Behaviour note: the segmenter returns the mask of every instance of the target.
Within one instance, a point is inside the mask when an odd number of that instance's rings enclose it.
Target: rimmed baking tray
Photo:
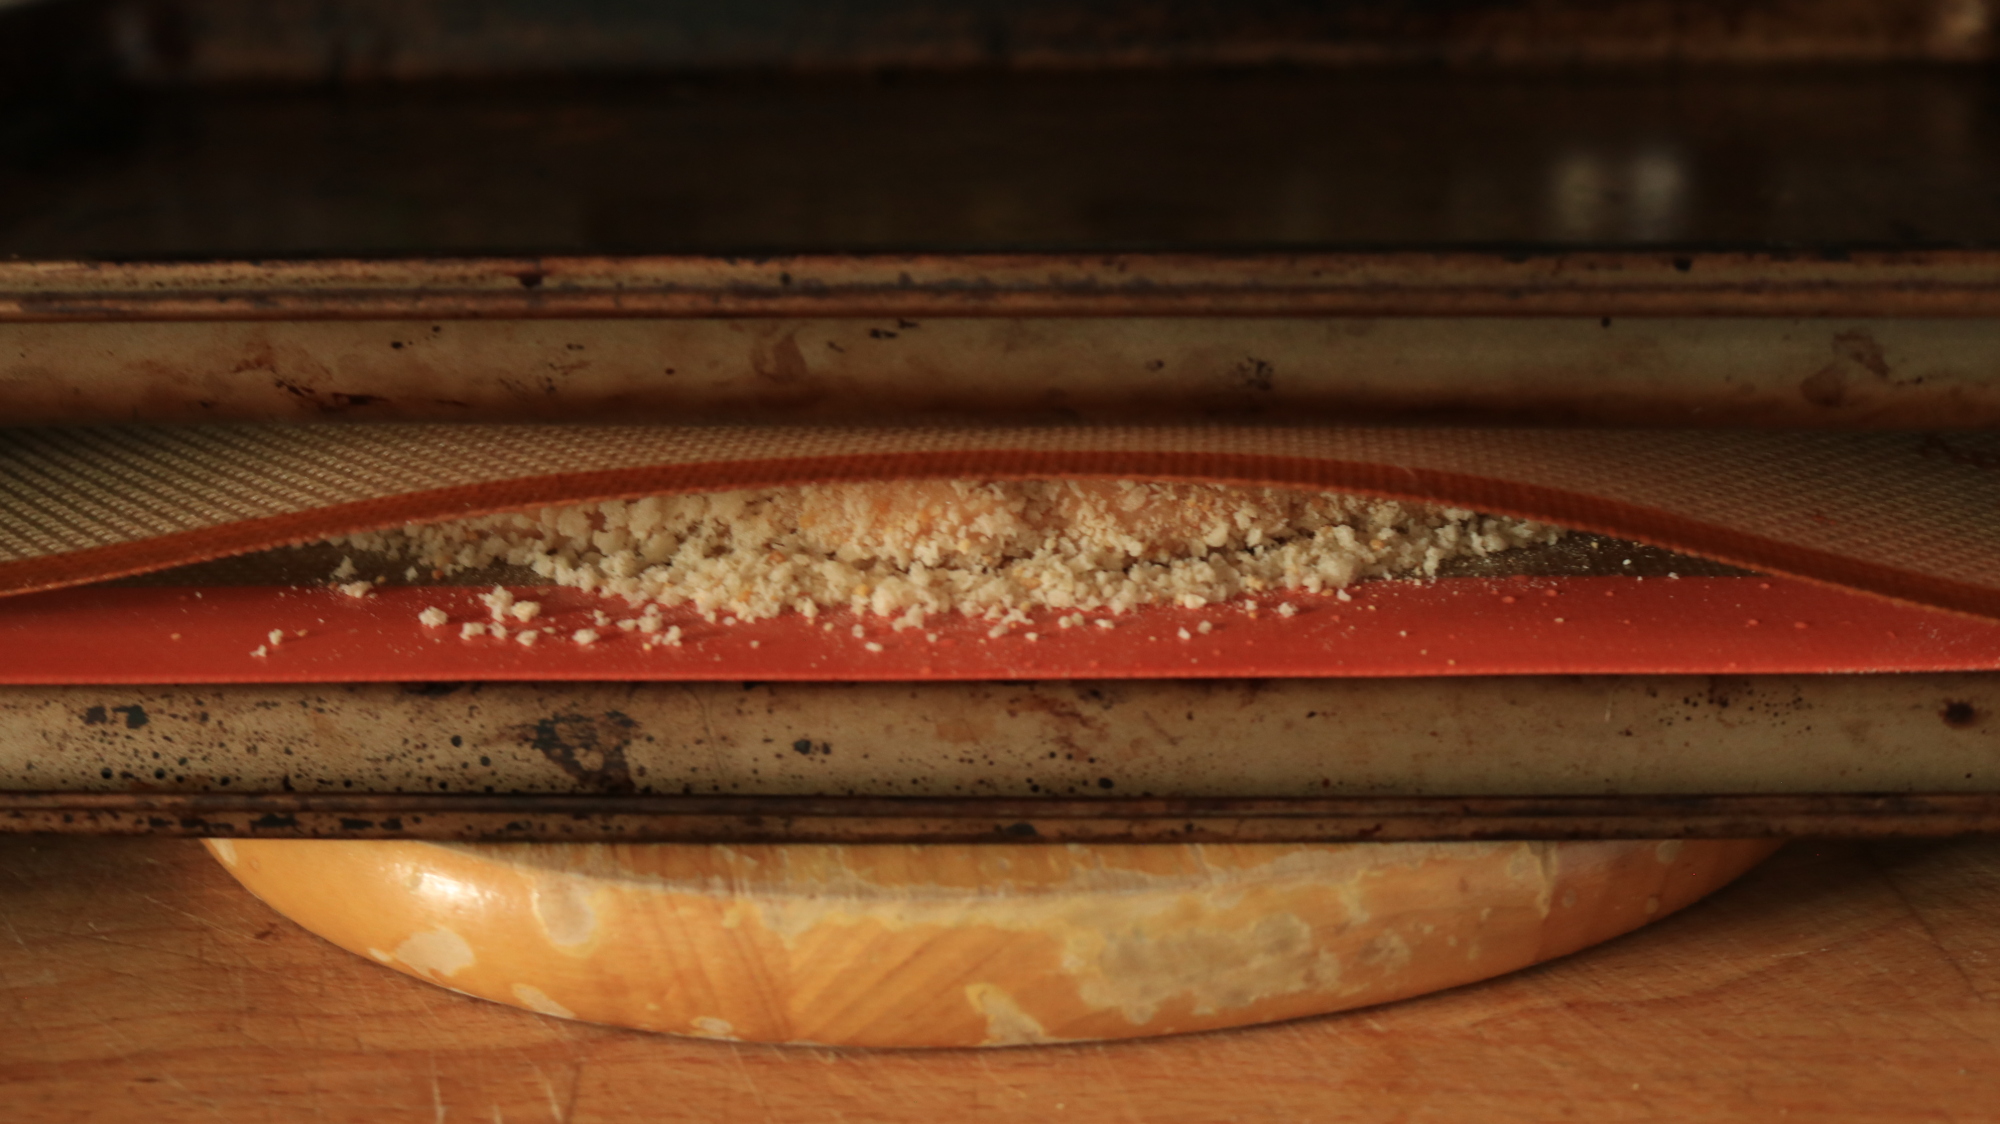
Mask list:
[[[1971,69],[1885,68],[1586,75],[1427,70],[695,78],[362,87],[130,86],[41,106],[37,120],[107,120],[102,132],[26,131],[34,158],[0,174],[14,222],[0,229],[0,285],[0,415],[15,425],[609,420],[718,425],[1029,425],[1443,423],[1979,432],[1995,425],[2000,266],[1981,80]],[[1557,727],[1580,732],[1533,793],[1391,770],[1364,792],[1311,795],[1305,769],[1258,792],[1208,790],[1186,777],[1065,776],[1063,787],[946,798],[891,790],[887,771],[845,796],[783,789],[646,793],[629,755],[686,717],[639,715],[677,693],[718,705],[727,686],[212,687],[32,687],[15,696],[14,766],[104,741],[101,787],[15,788],[4,823],[27,830],[748,838],[1475,837],[1485,834],[1968,830],[1992,824],[1983,677],[1897,675],[1795,681],[1796,713],[1827,713],[1810,738],[1740,701],[1785,681],[1602,678],[1600,688],[1697,696],[1713,744],[1798,767],[1754,782],[1709,761],[1675,780],[1592,773],[1587,763],[1639,730],[1551,680],[1520,679],[1525,697],[1482,696],[1479,678],[1417,701],[1385,679],[1310,683],[1349,714],[1390,704],[1461,710],[1468,726],[1493,725],[1541,697],[1546,725],[1513,735],[1525,754]],[[537,791],[528,773],[496,775],[493,795],[374,775],[366,764],[439,739],[403,732],[329,771],[263,777],[249,796],[221,789],[239,770],[181,763],[280,744],[222,736],[185,755],[157,740],[294,710],[314,733],[272,752],[296,758],[348,721],[323,700],[376,689],[367,722],[431,721],[424,700],[480,696],[479,708],[535,708],[481,737],[567,779]],[[1072,731],[1071,772],[1151,734],[1138,715]],[[152,613],[199,587],[155,586],[70,596],[74,623],[144,602]],[[1377,674],[1424,671],[1432,651],[1382,633]],[[1407,762],[1424,762],[1434,726],[1381,730]],[[1974,432],[1936,452],[1967,472],[1984,471]],[[770,760],[829,760],[802,728]],[[1259,702],[1237,712],[1248,729],[1301,720]],[[70,635],[73,683],[107,648]],[[1753,592],[1742,577],[1687,575],[1683,587]],[[1613,634],[1639,627],[1622,610],[1573,622]],[[358,613],[392,615],[415,593],[394,590]],[[608,690],[655,701],[585,707],[583,696]],[[1859,691],[1869,708],[1832,718],[1833,696]],[[1928,638],[1895,667],[1937,669]],[[128,614],[113,656],[144,646]],[[208,656],[250,659],[232,632]],[[1686,739],[1644,743],[1669,759],[1689,753]],[[1653,609],[1670,635],[1681,591]],[[1898,767],[1855,771],[1870,752]]]

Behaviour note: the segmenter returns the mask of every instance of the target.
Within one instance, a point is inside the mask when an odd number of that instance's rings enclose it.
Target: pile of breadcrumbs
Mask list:
[[[1458,509],[1337,494],[1220,485],[1097,481],[1029,482],[922,481],[844,484],[651,497],[407,527],[334,540],[348,548],[414,564],[438,577],[505,565],[526,567],[555,584],[670,608],[690,604],[711,621],[724,613],[747,620],[847,606],[911,628],[942,612],[1018,621],[1033,610],[1119,611],[1162,603],[1191,607],[1274,591],[1332,592],[1365,578],[1435,575],[1441,562],[1559,539],[1558,527]]]

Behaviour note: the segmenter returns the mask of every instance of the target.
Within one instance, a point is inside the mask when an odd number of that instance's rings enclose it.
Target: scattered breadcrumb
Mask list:
[[[1203,620],[1198,623],[1196,627],[1197,633],[1205,635],[1211,633],[1213,629],[1213,623],[1207,620]]]
[[[343,556],[331,575],[331,581],[338,582],[353,578],[357,571],[351,556]]]
[[[532,646],[538,642],[540,634],[533,630],[523,630],[517,634],[515,638],[518,643],[523,646]]]
[[[578,629],[572,635],[573,642],[579,645],[592,645],[599,639],[599,633],[593,629]]]
[[[1272,591],[1343,592],[1357,580],[1395,576],[1433,576],[1445,561],[1556,541],[1563,531],[1548,525],[1459,509],[1329,493],[1182,483],[914,481],[825,485],[612,501],[403,528],[335,540],[348,550],[405,559],[442,576],[502,565],[526,567],[553,584],[620,598],[657,619],[660,608],[688,607],[708,621],[764,620],[789,611],[814,618],[823,609],[846,608],[890,621],[896,629],[923,628],[931,615],[957,612],[1002,629],[1034,610],[1054,610],[1079,625],[1085,613],[1120,614],[1142,605],[1168,604],[1195,608]],[[484,598],[496,621],[514,602],[498,586]]]
[[[1187,628],[1183,627],[1178,630],[1178,638],[1184,641],[1191,640],[1192,635]]]
[[[374,587],[372,583],[365,581],[355,581],[341,584],[337,588],[342,594],[354,598],[363,598],[372,594]]]
[[[262,658],[268,656],[268,650],[266,646],[261,645],[254,649],[249,653],[254,657]]]
[[[513,604],[510,611],[513,617],[520,622],[525,623],[534,619],[538,616],[541,610],[541,603],[534,601],[521,601]]]
[[[481,600],[488,608],[491,619],[495,621],[502,621],[509,612],[514,602],[513,594],[500,585],[495,585],[492,590],[481,596]]]
[[[878,642],[871,641],[864,644],[864,648],[871,653],[878,653],[884,651],[884,646]]]
[[[433,606],[426,608],[418,614],[418,620],[424,627],[433,629],[442,627],[449,622],[449,614],[441,608]]]
[[[283,629],[272,629],[267,633],[266,640],[269,645],[274,647],[279,645],[283,642],[285,635]]]
[[[467,622],[461,626],[460,639],[469,639],[480,636],[485,635],[487,628],[485,624],[480,622]]]

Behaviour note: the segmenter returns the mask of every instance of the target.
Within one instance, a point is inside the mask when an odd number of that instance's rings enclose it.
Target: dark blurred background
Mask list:
[[[134,258],[521,253],[739,253],[946,250],[1287,250],[1407,247],[1536,250],[1582,247],[1927,248],[2000,244],[2000,147],[1989,62],[1994,44],[1988,0],[1249,0],[733,0],[0,0],[0,256]]]

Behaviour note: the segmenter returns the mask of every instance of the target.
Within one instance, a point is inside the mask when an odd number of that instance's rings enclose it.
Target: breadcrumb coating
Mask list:
[[[1274,591],[1332,592],[1368,578],[1433,576],[1445,561],[1558,540],[1564,532],[1549,525],[1452,508],[1333,493],[1204,484],[1116,481],[990,482],[951,480],[840,484],[650,497],[405,527],[334,540],[343,546],[450,574],[506,565],[528,568],[554,584],[622,598],[632,605],[693,606],[707,618],[764,619],[792,610],[812,618],[825,608],[845,607],[890,620],[895,628],[919,627],[929,615],[955,612],[1009,624],[1036,610],[1122,612],[1153,603],[1199,606]],[[496,622],[513,604],[497,587],[487,602]]]

